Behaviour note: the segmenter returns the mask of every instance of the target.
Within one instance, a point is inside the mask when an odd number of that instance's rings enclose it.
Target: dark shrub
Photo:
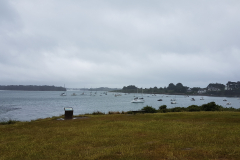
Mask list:
[[[201,107],[201,110],[206,111],[218,111],[222,110],[223,107],[219,105],[218,104],[217,106],[215,102],[211,102],[207,104],[203,104]]]
[[[132,111],[128,111],[125,113],[129,114],[133,114],[133,112]]]
[[[165,105],[161,105],[159,108],[159,110],[162,110],[167,108],[167,106]]]
[[[194,111],[200,111],[201,109],[202,108],[196,105],[192,105],[188,107],[187,106],[187,110],[191,112]]]
[[[0,125],[5,125],[14,124],[18,122],[14,120],[13,120],[10,120],[6,121],[0,122]]]
[[[224,108],[221,110],[225,111],[238,111],[240,110],[232,107],[227,108],[229,107]]]
[[[150,106],[145,106],[147,107],[144,107],[140,110],[144,110],[146,114],[147,113],[156,113],[158,111],[156,109]]]
[[[182,107],[176,107],[169,110],[172,112],[182,112],[186,110],[186,108]]]
[[[104,115],[105,113],[98,111],[94,112],[93,111],[92,115]]]
[[[162,113],[166,113],[167,111],[167,106],[165,105],[163,105],[159,107],[159,111]]]
[[[122,114],[118,111],[114,112],[115,111],[109,111],[108,114]]]

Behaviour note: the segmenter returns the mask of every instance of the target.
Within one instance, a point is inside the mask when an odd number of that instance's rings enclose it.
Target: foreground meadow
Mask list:
[[[181,112],[179,113],[168,113],[138,114],[134,115],[128,114],[92,115],[83,118],[72,120],[65,120],[61,121],[54,118],[43,119],[30,122],[18,122],[14,124],[6,125],[0,125],[0,160],[19,159],[99,159],[116,159],[129,160],[133,159],[139,160],[143,159],[156,160],[162,159],[173,160],[197,159],[201,160],[206,159],[217,160],[240,159],[240,112]]]

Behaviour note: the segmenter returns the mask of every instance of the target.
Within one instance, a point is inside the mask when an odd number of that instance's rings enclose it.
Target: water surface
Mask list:
[[[151,106],[157,109],[162,105],[167,105],[167,108],[180,107],[187,107],[191,105],[200,105],[208,103],[213,102],[224,107],[229,107],[240,108],[240,101],[238,98],[220,97],[213,97],[203,96],[204,100],[200,100],[201,96],[192,96],[188,97],[180,95],[170,95],[172,96],[164,95],[158,95],[154,96],[150,94],[143,94],[143,98],[145,99],[145,103],[130,103],[134,96],[142,97],[142,94],[121,94],[121,96],[114,97],[115,93],[109,92],[105,96],[104,92],[85,92],[85,95],[81,95],[84,91],[67,91],[67,96],[59,96],[63,92],[55,91],[0,91],[0,121],[12,119],[12,120],[27,121],[55,116],[64,115],[64,107],[73,107],[74,111],[74,115],[89,113],[96,111],[107,113],[109,111],[123,111],[138,110],[146,106],[146,105]],[[171,104],[171,99],[176,99],[177,104]],[[226,105],[227,102],[232,102],[231,105]],[[70,96],[74,93],[78,96]],[[195,101],[191,101],[191,98],[195,98]],[[164,101],[156,101],[161,98]],[[224,98],[228,101],[223,101]]]

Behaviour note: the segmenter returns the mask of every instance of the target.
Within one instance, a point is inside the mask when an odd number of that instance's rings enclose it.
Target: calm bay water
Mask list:
[[[141,97],[141,94],[123,94],[120,96],[114,97],[115,93],[109,92],[105,96],[104,92],[99,91],[95,94],[93,91],[91,96],[89,92],[85,92],[85,96],[80,94],[84,91],[67,91],[67,96],[60,96],[61,92],[53,91],[46,91],[48,92],[40,91],[0,91],[0,121],[7,120],[29,121],[41,118],[45,118],[55,116],[64,115],[64,107],[73,107],[74,111],[74,115],[89,113],[96,111],[104,112],[106,113],[109,111],[123,111],[138,110],[146,106],[146,105],[151,106],[157,109],[162,105],[167,105],[167,108],[180,107],[187,107],[191,105],[200,105],[208,103],[213,102],[224,107],[229,107],[240,108],[240,101],[238,98],[220,97],[213,97],[203,96],[204,100],[200,100],[201,96],[193,96],[187,97],[178,95],[174,96],[160,95],[153,96],[150,94],[143,94],[145,101],[144,103],[131,103],[130,101],[136,96]],[[171,104],[171,99],[176,99],[177,104]],[[226,105],[227,102],[232,102],[231,105]],[[195,98],[196,101],[191,101],[191,98]],[[70,96],[74,93],[78,96]],[[164,101],[156,101],[161,98]],[[224,98],[228,101],[223,101]]]

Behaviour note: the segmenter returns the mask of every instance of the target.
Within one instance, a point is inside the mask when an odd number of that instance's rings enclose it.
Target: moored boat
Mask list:
[[[70,96],[76,96],[76,93],[74,93]]]
[[[171,104],[176,104],[176,101],[171,101]]]
[[[66,96],[66,93],[61,93],[60,96]]]
[[[142,98],[139,98],[138,97],[134,98],[131,102],[132,103],[144,103],[146,101]]]

